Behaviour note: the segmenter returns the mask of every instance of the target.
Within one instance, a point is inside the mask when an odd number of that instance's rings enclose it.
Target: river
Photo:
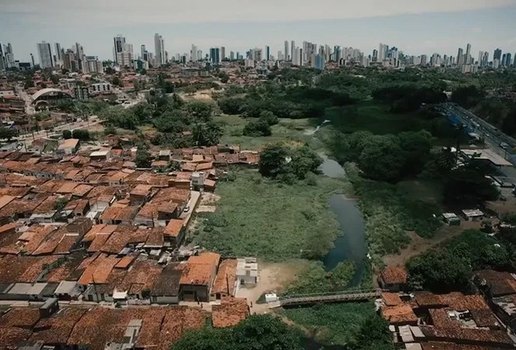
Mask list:
[[[333,194],[329,200],[329,207],[335,215],[340,227],[339,235],[334,242],[334,246],[322,260],[327,271],[333,269],[341,262],[348,260],[353,262],[355,266],[355,274],[351,282],[351,286],[356,286],[360,283],[365,271],[365,261],[367,254],[367,247],[365,235],[365,226],[363,216],[357,204],[356,200],[348,198],[342,194]],[[333,178],[344,178],[346,175],[345,171],[341,165],[323,155],[324,163],[319,168],[324,175]]]

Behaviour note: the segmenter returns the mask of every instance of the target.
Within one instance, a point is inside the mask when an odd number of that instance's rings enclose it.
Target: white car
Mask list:
[[[186,213],[190,211],[190,207],[188,206],[186,206],[183,211]]]

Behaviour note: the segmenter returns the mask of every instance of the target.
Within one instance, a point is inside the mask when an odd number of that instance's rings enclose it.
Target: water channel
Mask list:
[[[358,285],[364,275],[367,251],[367,247],[365,235],[365,225],[363,216],[355,199],[348,198],[342,194],[333,194],[329,200],[329,207],[335,215],[340,227],[339,235],[334,242],[334,246],[322,260],[327,271],[333,269],[341,262],[348,260],[354,263],[355,267],[355,274],[351,282],[352,287]],[[323,155],[324,162],[319,168],[324,175],[333,178],[344,178],[346,175],[345,171],[340,164]]]

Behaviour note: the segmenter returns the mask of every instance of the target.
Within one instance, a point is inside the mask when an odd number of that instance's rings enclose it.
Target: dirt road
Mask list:
[[[480,229],[481,225],[481,222],[470,222],[462,221],[460,226],[444,226],[438,230],[434,237],[430,239],[426,239],[419,236],[414,232],[409,232],[409,234],[411,241],[408,247],[401,250],[400,254],[396,255],[388,255],[383,258],[384,263],[387,265],[403,265],[411,258],[421,254],[448,239],[456,236],[468,229]]]

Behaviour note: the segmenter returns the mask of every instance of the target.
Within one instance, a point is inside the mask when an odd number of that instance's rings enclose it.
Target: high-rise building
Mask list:
[[[458,49],[457,60],[457,65],[460,66],[464,65],[464,57],[463,49],[461,48]]]
[[[289,60],[289,42],[286,40],[285,39],[284,46],[284,60],[287,61]]]
[[[293,59],[295,51],[295,42],[293,39],[290,44],[290,57],[287,58],[287,57],[284,59],[288,61],[289,60],[293,62]]]
[[[378,60],[378,50],[374,49],[372,55],[372,62],[377,62]]]
[[[113,50],[114,62],[120,66],[120,62],[118,61],[119,55],[120,54],[124,51],[124,47],[126,44],[126,39],[120,34],[113,38],[114,43],[113,48]]]
[[[255,49],[251,49],[249,53],[250,53],[249,58],[256,62],[259,62],[263,60],[262,49],[258,48],[253,48]]]
[[[0,42],[0,71],[4,71],[6,68],[6,64],[5,57],[3,51],[2,45]]]
[[[494,50],[493,61],[493,68],[497,69],[501,65],[502,51],[501,49],[497,48],[498,49]]]
[[[502,54],[502,50],[498,48],[494,50],[493,60],[497,60],[495,59],[501,60]]]
[[[387,57],[388,52],[389,50],[389,46],[381,43],[379,45],[378,56],[378,60],[379,62],[383,62]]]
[[[508,53],[507,52],[505,61],[504,66],[506,67],[510,67],[512,64],[512,57],[511,53]]]
[[[220,49],[218,48],[211,48],[210,51],[210,62],[215,65],[217,65],[221,62],[220,57]]]
[[[471,45],[469,42],[466,47],[466,52],[464,60],[464,64],[466,64],[467,65],[472,63],[471,60]]]
[[[230,61],[234,61],[235,59],[235,53],[234,51],[230,51]]]
[[[269,46],[265,46],[265,58],[268,62],[270,59],[270,48]]]
[[[54,49],[55,54],[53,58],[54,60],[54,65],[57,67],[61,67],[63,62],[62,63],[63,55],[63,51],[60,44],[55,42]]]
[[[219,62],[223,60],[225,60],[226,56],[226,50],[224,46],[223,45],[220,49],[220,60]]]
[[[157,33],[156,32],[154,36],[155,52],[155,65],[158,67],[162,65],[166,64],[165,52],[164,43],[163,37]]]
[[[43,42],[37,44],[39,59],[40,67],[43,69],[49,68],[53,68],[53,62],[51,48],[50,43],[47,43],[43,41]]]
[[[195,62],[203,58],[198,56],[198,47],[193,44],[192,43],[190,54],[190,60],[193,62]]]

